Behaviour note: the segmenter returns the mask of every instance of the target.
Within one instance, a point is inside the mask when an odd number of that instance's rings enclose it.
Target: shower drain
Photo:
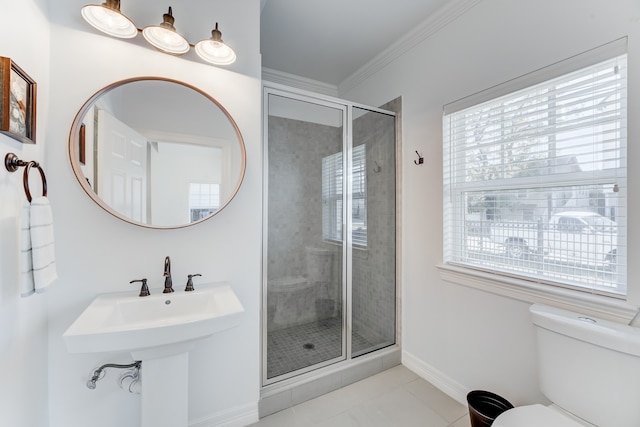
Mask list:
[[[306,343],[301,346],[305,349],[310,350],[315,348],[315,345],[312,343]]]

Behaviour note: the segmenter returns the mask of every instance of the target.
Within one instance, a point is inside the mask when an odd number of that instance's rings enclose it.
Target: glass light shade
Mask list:
[[[236,61],[236,53],[228,46],[221,41],[217,41],[210,39],[199,41],[195,46],[195,51],[202,59],[208,62],[219,65],[227,65]]]
[[[137,28],[131,20],[117,10],[109,6],[105,3],[100,5],[94,4],[84,6],[81,10],[81,14],[86,21],[95,28],[111,36],[122,38],[132,38],[136,36],[138,32]]]
[[[234,51],[222,41],[222,35],[218,28],[218,23],[216,22],[215,27],[212,31],[212,35],[210,39],[202,40],[196,44],[195,49],[196,53],[204,60],[210,63],[221,65],[228,65],[236,61],[236,55]]]
[[[190,48],[190,46],[186,39],[175,31],[171,29],[160,26],[150,26],[144,28],[142,32],[143,35],[146,40],[155,47],[163,52],[178,55],[186,53]]]

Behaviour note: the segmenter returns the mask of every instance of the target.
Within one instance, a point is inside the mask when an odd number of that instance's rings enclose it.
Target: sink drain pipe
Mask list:
[[[87,383],[87,387],[92,390],[96,388],[96,382],[103,378],[106,375],[105,368],[131,369],[120,376],[120,384],[122,388],[127,388],[130,392],[134,393],[137,388],[139,388],[138,384],[140,379],[140,370],[142,362],[140,361],[135,361],[134,363],[128,364],[105,364],[94,370],[92,377]]]

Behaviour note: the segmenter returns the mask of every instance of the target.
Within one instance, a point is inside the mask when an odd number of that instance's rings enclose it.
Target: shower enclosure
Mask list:
[[[286,89],[266,87],[265,96],[265,213],[263,269],[263,385],[268,385],[330,365],[355,358],[394,344],[396,339],[396,120],[394,112],[354,104],[334,99],[293,92]]]

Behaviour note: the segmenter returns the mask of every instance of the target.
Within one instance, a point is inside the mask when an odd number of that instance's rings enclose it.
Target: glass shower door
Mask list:
[[[343,184],[345,165],[343,153],[346,137],[345,125],[346,110],[344,106],[303,97],[265,93],[265,107],[268,112],[266,128],[265,168],[267,172],[266,189],[266,239],[264,275],[266,282],[264,295],[266,299],[264,320],[267,326],[263,330],[263,380],[265,384],[346,359],[345,310],[345,274],[342,267],[346,249],[342,244],[345,219]]]
[[[353,106],[352,121],[352,138],[353,154],[351,178],[352,243],[351,268],[351,357],[356,357],[395,343],[396,319],[396,206],[395,116]]]

